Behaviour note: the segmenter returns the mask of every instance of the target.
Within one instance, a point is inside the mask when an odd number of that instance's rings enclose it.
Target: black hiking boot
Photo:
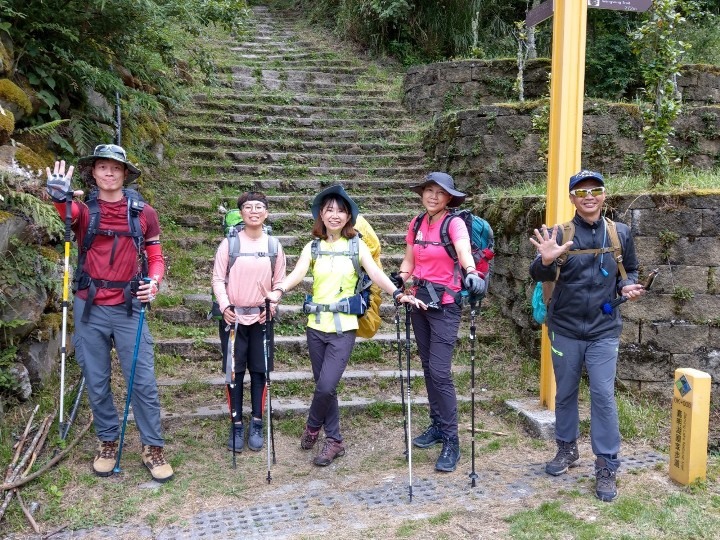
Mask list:
[[[617,496],[616,471],[609,468],[606,460],[602,457],[597,457],[595,464],[596,487],[596,491],[595,491],[597,498],[604,502],[610,502],[616,498]]]
[[[260,451],[263,446],[263,423],[262,419],[258,420],[252,417],[250,424],[248,439],[248,448],[253,451]]]
[[[569,467],[575,466],[579,458],[579,454],[576,441],[568,442],[557,440],[558,451],[554,459],[546,464],[545,468],[545,472],[551,475],[556,476],[566,473]]]
[[[243,450],[244,446],[244,424],[233,424],[232,428],[231,428],[227,444],[227,448],[232,451],[234,449],[235,453],[239,453]],[[234,447],[233,444],[233,438],[234,440]]]
[[[443,442],[443,438],[439,423],[433,421],[424,432],[412,441],[414,446],[420,448],[428,448],[436,444]]]
[[[437,460],[435,468],[438,471],[447,472],[451,472],[455,471],[458,462],[460,458],[459,440],[457,436],[453,437],[442,437],[443,446],[440,455]]]

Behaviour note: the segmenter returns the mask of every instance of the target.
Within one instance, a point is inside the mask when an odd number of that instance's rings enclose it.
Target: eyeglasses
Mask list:
[[[587,197],[588,195],[592,195],[593,197],[597,197],[601,195],[605,192],[605,187],[597,187],[586,189],[580,189],[570,190],[570,194],[576,197],[583,198]]]
[[[265,210],[266,208],[264,204],[245,204],[242,206],[242,210],[247,212],[251,212],[253,211],[257,212],[261,212]]]
[[[94,156],[99,157],[110,157],[117,160],[119,157],[123,162],[127,160],[127,156],[125,150],[121,147],[117,145],[111,144],[103,144],[95,147],[94,152]]]

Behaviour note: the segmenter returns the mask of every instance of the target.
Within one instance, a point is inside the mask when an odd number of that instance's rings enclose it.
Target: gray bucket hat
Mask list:
[[[138,178],[141,174],[140,170],[127,160],[127,155],[125,150],[120,146],[113,144],[102,144],[96,146],[92,155],[83,157],[78,160],[78,165],[84,168],[91,168],[97,159],[110,159],[124,164],[128,171],[126,182],[130,182]]]
[[[351,213],[351,223],[354,227],[359,211],[358,206],[346,192],[343,186],[338,184],[329,187],[317,194],[312,203],[311,211],[314,219],[317,219],[320,213],[322,202],[325,197],[335,194],[338,195],[345,200]]]
[[[466,194],[455,189],[453,178],[448,174],[440,172],[431,172],[426,177],[424,182],[416,185],[410,186],[411,190],[421,195],[428,184],[435,183],[452,196],[452,197],[447,206],[452,208],[460,206],[465,200]]]

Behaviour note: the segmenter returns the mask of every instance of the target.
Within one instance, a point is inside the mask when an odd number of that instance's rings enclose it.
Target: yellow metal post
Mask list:
[[[569,220],[573,215],[573,207],[569,201],[568,186],[569,177],[580,169],[581,157],[587,11],[587,2],[575,0],[555,0],[553,31],[548,162],[548,178],[545,222],[550,226]],[[547,329],[543,326],[541,349],[540,404],[551,410],[555,409],[555,384]]]
[[[670,445],[670,477],[679,484],[687,485],[698,479],[705,479],[707,470],[707,454],[711,381],[710,375],[704,372],[689,368],[684,368],[675,370],[675,384],[672,408],[672,415]]]

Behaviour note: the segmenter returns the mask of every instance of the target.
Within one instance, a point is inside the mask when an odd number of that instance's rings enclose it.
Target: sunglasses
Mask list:
[[[595,188],[583,189],[578,189],[570,190],[570,194],[576,197],[580,198],[584,198],[590,195],[597,197],[601,195],[605,192],[605,187],[593,187]]]
[[[99,157],[112,156],[116,158],[121,157],[123,161],[127,161],[126,151],[121,147],[117,145],[111,144],[104,144],[96,146],[94,151],[94,155]]]

